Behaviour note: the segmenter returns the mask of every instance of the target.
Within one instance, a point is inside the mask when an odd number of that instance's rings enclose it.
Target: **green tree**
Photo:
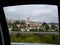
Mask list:
[[[49,28],[49,25],[48,24],[44,25],[46,26],[46,30],[50,29]]]
[[[26,25],[24,24],[26,23],[22,21],[20,24],[21,24],[21,28],[24,28],[25,30]]]
[[[9,27],[12,27],[13,25],[11,22],[9,23],[7,23]]]
[[[21,25],[25,25],[25,21],[24,23],[22,20]]]
[[[13,27],[12,31],[18,31],[18,27],[15,25],[11,26]]]
[[[47,31],[49,29],[49,25],[48,24],[44,22],[42,25],[43,28]]]
[[[33,29],[35,28],[29,30],[35,32],[36,31],[37,33],[37,29]]]
[[[13,24],[16,25],[21,23],[19,21],[15,21]]]
[[[54,23],[51,23],[51,28],[53,29],[57,28],[56,27]]]
[[[11,30],[15,31],[19,31],[20,27],[19,26],[19,30],[17,24],[21,25],[20,24],[20,22],[19,21],[15,21],[12,25],[13,29]]]

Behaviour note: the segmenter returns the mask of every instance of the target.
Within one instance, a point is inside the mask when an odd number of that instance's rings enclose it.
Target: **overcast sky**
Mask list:
[[[58,7],[55,5],[19,5],[17,6],[13,6],[5,7],[3,8],[5,13],[6,18],[9,19],[20,19],[18,18],[22,19],[27,20],[28,16],[30,20],[36,21],[45,22],[50,23],[48,22],[53,22],[57,23],[58,21]]]

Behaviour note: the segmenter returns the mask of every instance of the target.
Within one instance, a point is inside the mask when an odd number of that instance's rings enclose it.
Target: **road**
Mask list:
[[[9,31],[9,34],[18,34],[16,33],[25,34],[57,34],[58,36],[59,32],[26,32],[14,31]]]

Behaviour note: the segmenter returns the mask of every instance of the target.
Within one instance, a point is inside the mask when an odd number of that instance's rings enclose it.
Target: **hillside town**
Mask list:
[[[47,31],[51,32],[55,31],[53,32],[58,31],[59,31],[59,25],[55,25],[54,23],[49,24],[45,22],[41,22],[37,21],[38,22],[32,21],[31,22],[30,18],[27,18],[27,20],[20,20],[22,19],[14,20],[7,20],[7,23],[9,31],[23,31],[21,32],[26,31],[35,31],[33,32],[37,31],[35,32],[39,31],[46,32]]]

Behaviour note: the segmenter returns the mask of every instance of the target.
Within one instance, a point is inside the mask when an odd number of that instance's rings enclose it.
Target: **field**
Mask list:
[[[45,35],[35,34],[10,34],[10,41],[13,42],[21,42],[34,43],[44,43],[55,44],[59,44],[59,35],[53,35],[45,34],[47,35],[43,34]]]

